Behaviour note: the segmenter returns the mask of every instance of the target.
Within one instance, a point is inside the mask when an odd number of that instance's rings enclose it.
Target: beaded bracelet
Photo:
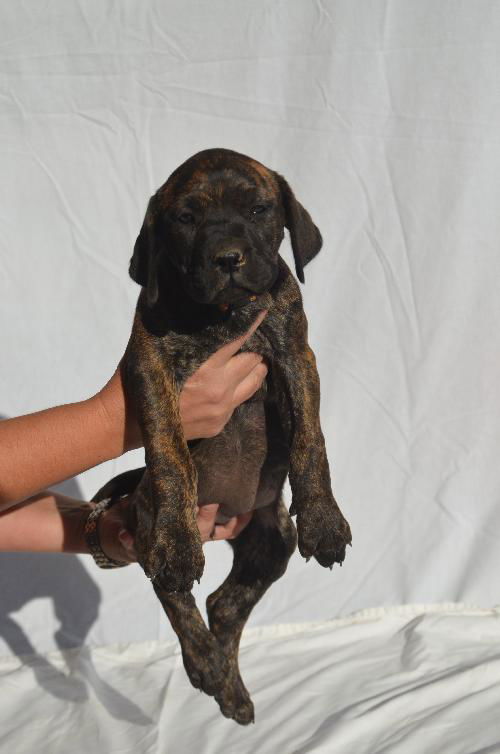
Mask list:
[[[89,551],[97,565],[101,568],[107,569],[127,566],[129,563],[115,560],[109,557],[103,550],[100,542],[99,531],[99,519],[102,514],[116,503],[121,498],[107,498],[97,503],[88,516],[85,524],[84,531],[85,540]]]

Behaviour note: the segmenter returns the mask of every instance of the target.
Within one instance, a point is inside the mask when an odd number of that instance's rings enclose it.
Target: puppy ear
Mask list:
[[[300,282],[305,283],[303,269],[307,263],[313,259],[322,247],[322,238],[320,232],[313,222],[308,212],[297,200],[286,180],[276,173],[280,189],[282,201],[285,212],[285,226],[289,229],[297,276]]]
[[[133,256],[130,261],[129,272],[130,277],[137,283],[146,288],[147,301],[150,307],[158,300],[158,289],[157,258],[158,254],[156,234],[155,230],[156,210],[156,196],[153,196],[149,201],[145,217],[141,229],[134,246]]]

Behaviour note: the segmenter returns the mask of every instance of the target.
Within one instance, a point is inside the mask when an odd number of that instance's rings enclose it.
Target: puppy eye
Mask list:
[[[177,216],[177,220],[184,224],[189,224],[193,223],[195,219],[193,214],[189,212],[183,212]]]
[[[264,213],[268,208],[267,206],[260,204],[259,205],[255,205],[252,209],[252,214],[256,215]]]

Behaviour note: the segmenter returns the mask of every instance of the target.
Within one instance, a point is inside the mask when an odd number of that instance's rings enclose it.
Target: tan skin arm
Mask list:
[[[90,505],[49,491],[40,491],[141,445],[139,428],[126,400],[119,368],[103,389],[89,399],[0,422],[0,550],[13,550],[86,552],[81,529]],[[186,439],[210,437],[219,433],[237,406],[256,392],[268,371],[259,355],[247,352],[221,359],[218,351],[203,364],[186,382],[180,396],[181,417]],[[113,553],[125,544],[131,545],[132,538],[124,531],[120,509],[105,514],[108,522],[109,535],[108,554],[123,560]],[[203,541],[213,530],[217,506],[213,505],[198,513],[198,524]],[[214,540],[234,536],[249,521],[247,516],[216,527]],[[241,345],[259,325],[265,315],[260,315],[247,334],[240,339]]]
[[[83,532],[86,517],[94,505],[47,490],[36,495],[24,502],[12,507],[0,514],[0,551],[49,552],[88,553]],[[126,502],[122,501],[103,515],[99,526],[101,544],[107,555],[116,560],[126,562],[132,562],[136,560],[132,537],[124,528]],[[214,525],[218,504],[199,507],[197,520],[202,542],[234,538],[250,520],[252,514],[247,514],[233,518],[224,525]]]

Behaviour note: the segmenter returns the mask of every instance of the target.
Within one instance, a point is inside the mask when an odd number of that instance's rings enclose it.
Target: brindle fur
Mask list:
[[[145,447],[146,469],[122,474],[99,491],[95,499],[130,492],[137,558],[148,576],[180,640],[185,668],[193,685],[216,698],[224,715],[244,724],[253,721],[253,706],[238,670],[238,650],[241,633],[252,609],[270,585],[283,574],[297,542],[297,532],[280,496],[288,473],[292,492],[291,515],[297,515],[298,547],[305,559],[314,556],[323,567],[343,562],[351,531],[332,495],[327,457],[319,419],[319,381],[313,354],[307,342],[307,327],[299,287],[278,251],[285,226],[289,228],[298,278],[303,281],[303,267],[321,248],[321,237],[306,210],[298,202],[284,179],[258,162],[229,150],[216,149],[199,153],[180,166],[152,198],[131,260],[130,275],[143,286],[122,370],[128,394],[134,400]],[[215,350],[245,333],[261,310],[268,309],[267,317],[242,349],[263,354],[270,369],[264,385],[254,397],[237,408],[219,436],[186,444],[179,415],[178,396],[184,382]],[[219,502],[219,520],[254,509],[250,524],[230,543],[235,554],[228,579],[207,599],[208,629],[191,595],[192,583],[203,575],[204,559],[196,519],[197,505]],[[234,248],[246,265],[230,272],[220,269],[218,257],[234,253]],[[186,223],[185,207],[192,211],[193,222]],[[266,210],[250,214],[252,202]]]

